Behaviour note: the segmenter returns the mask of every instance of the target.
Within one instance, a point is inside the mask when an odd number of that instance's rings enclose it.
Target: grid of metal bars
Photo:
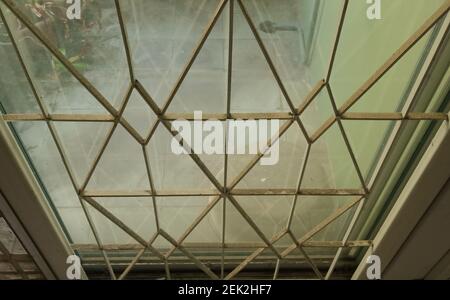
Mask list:
[[[352,241],[348,240],[353,227],[376,180],[378,172],[382,167],[405,123],[409,120],[425,120],[448,121],[448,115],[441,113],[417,113],[410,111],[418,89],[423,83],[429,70],[428,67],[436,57],[449,26],[448,12],[450,1],[446,1],[341,107],[337,107],[329,81],[331,76],[349,1],[345,0],[327,73],[326,78],[318,82],[299,107],[295,107],[261,38],[242,0],[222,0],[197,44],[164,105],[159,107],[134,74],[131,53],[119,0],[114,0],[125,50],[131,80],[128,91],[120,110],[116,110],[107,100],[65,57],[50,41],[16,6],[12,0],[1,0],[14,14],[43,44],[57,59],[96,99],[108,111],[110,115],[75,115],[49,114],[40,97],[2,12],[1,17],[40,109],[41,114],[7,114],[0,117],[6,121],[43,121],[47,124],[65,168],[78,195],[80,202],[96,241],[97,245],[72,245],[77,250],[93,248],[100,250],[112,279],[124,279],[148,250],[165,265],[167,279],[171,278],[168,258],[177,250],[181,251],[191,262],[213,279],[232,279],[268,248],[278,258],[273,278],[277,278],[281,261],[298,248],[319,279],[330,279],[344,247],[367,247],[371,241]],[[229,11],[229,44],[227,100],[227,111],[222,114],[205,114],[204,119],[217,119],[225,121],[236,119],[278,119],[284,121],[278,133],[269,139],[266,146],[231,182],[227,182],[228,155],[225,154],[224,182],[219,182],[209,169],[182,139],[180,140],[194,162],[213,184],[215,190],[193,193],[182,191],[155,191],[151,169],[146,148],[160,123],[175,137],[179,134],[172,129],[170,121],[180,118],[193,119],[192,114],[174,114],[167,111],[217,21],[228,3]],[[290,109],[290,113],[262,113],[235,114],[230,111],[233,40],[233,13],[236,3],[240,8]],[[430,51],[425,65],[401,113],[353,113],[348,110],[425,35],[439,20],[443,20],[437,43]],[[86,188],[115,130],[120,123],[141,146],[151,191],[127,192],[89,191]],[[308,144],[300,172],[296,189],[252,189],[240,190],[235,188],[269,149],[294,123],[298,125]],[[336,189],[302,189],[302,182],[312,146],[333,124],[337,124],[362,186],[362,190]],[[225,200],[232,204],[264,243],[249,243],[246,247],[257,249],[227,275],[224,270],[226,248],[246,246],[225,243],[224,233],[220,244],[192,245],[184,242],[196,227],[223,198],[223,217],[226,213]],[[84,181],[77,182],[53,122],[64,122],[111,122],[113,125]],[[398,121],[387,147],[378,163],[375,174],[367,184],[364,179],[341,120],[387,120]],[[292,206],[288,222],[284,230],[269,239],[236,200],[236,195],[292,195]],[[213,196],[212,200],[177,241],[160,227],[156,204],[156,196],[181,196]],[[148,239],[142,237],[96,201],[94,197],[152,197],[157,230],[156,234]],[[290,229],[298,195],[344,195],[359,196],[351,202],[335,211],[300,238],[295,237]],[[149,135],[143,138],[124,118],[123,114],[133,90],[137,90],[158,118]],[[314,134],[308,135],[300,117],[323,89],[328,93],[334,113]],[[138,242],[140,246],[124,245],[104,245],[86,205],[90,205]],[[311,238],[354,206],[356,209],[342,241],[313,242]],[[304,247],[338,247],[337,252],[326,274],[322,274],[313,260],[304,252]],[[221,274],[217,275],[194,255],[190,249],[197,247],[222,249]],[[117,278],[106,250],[135,249],[139,253]],[[173,246],[165,255],[151,245],[158,237],[162,237]],[[292,239],[292,245],[280,253],[274,244],[286,235]],[[223,219],[223,234],[225,229],[225,218]]]
[[[42,274],[38,268],[35,264],[31,256],[27,253],[23,253],[19,254],[14,251],[10,251],[2,241],[0,238],[0,280],[17,279],[23,279],[27,280],[32,279],[42,279]],[[6,225],[11,234],[15,244],[20,244],[20,242],[9,227],[7,223],[5,222]],[[4,219],[0,211],[0,221]],[[22,264],[26,264],[27,266],[25,269]],[[10,269],[4,266],[11,266]]]

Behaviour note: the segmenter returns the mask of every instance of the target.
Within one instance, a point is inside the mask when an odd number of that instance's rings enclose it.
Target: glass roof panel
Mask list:
[[[235,198],[240,205],[248,214],[266,237],[270,239],[286,230],[292,204],[292,196],[241,196]]]
[[[294,106],[298,107],[317,82],[325,78],[333,43],[333,39],[339,19],[339,12],[344,1],[326,1],[314,0],[310,1],[284,0],[275,1],[267,0],[256,1],[244,0],[245,7],[252,21],[257,28],[262,41],[265,46]],[[242,19],[238,9],[236,9],[237,26],[245,27],[246,21]],[[259,47],[254,43],[248,46],[248,52]],[[327,21],[317,25],[321,18],[326,18]],[[320,47],[313,47],[316,42],[320,42]],[[246,34],[252,39],[252,34]]]
[[[55,122],[54,125],[56,131],[60,139],[62,147],[64,147],[65,153],[69,162],[73,167],[76,178],[79,182],[83,182],[86,178],[88,173],[100,151],[102,144],[100,141],[105,141],[113,125],[110,123],[86,122]]]
[[[382,151],[385,147],[387,142],[386,137],[393,129],[395,122],[393,121],[365,121],[350,120],[346,121],[342,121],[351,146],[361,169],[364,178],[368,178],[380,156]]]
[[[2,67],[2,76],[0,76],[0,86],[2,90],[0,103],[3,108],[3,110],[9,113],[39,113],[39,108],[36,102],[31,88],[28,83],[27,79],[19,60],[14,50],[13,44],[9,42],[9,37],[2,20],[0,20],[0,43],[3,47],[0,47],[0,64]]]
[[[128,0],[87,2],[82,9],[83,21],[63,20],[61,2],[23,0],[17,7],[4,0],[0,6],[7,23],[0,23],[0,84],[1,122],[8,122],[46,195],[70,243],[95,266],[107,270],[111,265],[118,276],[128,267],[139,252],[137,264],[143,271],[156,264],[162,271],[151,275],[164,277],[181,266],[193,269],[198,278],[216,277],[219,266],[225,278],[240,278],[239,270],[251,270],[259,262],[276,265],[276,252],[293,263],[282,267],[308,266],[305,256],[293,240],[297,239],[313,261],[328,269],[321,257],[331,261],[346,232],[353,229],[352,237],[358,237],[360,227],[352,227],[357,205],[371,196],[373,187],[368,183],[374,178],[384,150],[391,146],[388,138],[398,122],[408,122],[414,109],[431,112],[442,103],[438,98],[424,99],[417,106],[403,107],[412,86],[420,82],[419,72],[440,41],[446,28],[439,22],[448,10],[444,0],[384,1],[381,20],[368,20],[365,1],[323,0],[185,0]],[[430,119],[429,124],[438,124],[446,114],[416,114],[415,119]],[[350,96],[361,91],[365,93],[344,114],[341,109]],[[265,135],[258,121],[278,122],[280,128]],[[379,215],[362,207],[363,216],[371,215],[364,227],[373,227]],[[403,50],[409,50],[391,66],[379,69]],[[355,251],[343,251],[342,256],[356,264]],[[413,34],[427,21],[435,25],[421,34]],[[275,164],[261,164],[268,154],[275,155]],[[239,143],[245,151],[241,153],[224,147]],[[194,153],[178,153],[181,138],[185,149],[195,149]],[[376,81],[367,91],[363,85],[370,77]],[[44,30],[43,20],[49,20],[50,30]],[[113,260],[105,262],[101,248]],[[154,248],[141,251],[149,241]],[[160,254],[169,255],[167,266]],[[202,124],[201,137],[195,127]],[[361,247],[369,245],[371,241],[361,241]],[[201,111],[203,120],[194,120]],[[438,94],[446,94],[442,84]],[[181,129],[175,121],[185,121]],[[246,139],[238,141],[238,133]],[[240,128],[235,124],[248,124]]]
[[[130,47],[133,54],[133,63],[135,67],[136,78],[141,81],[161,107],[166,101],[201,37],[218,7],[219,0],[190,0],[184,1],[170,0],[166,1],[152,0],[127,0],[120,2],[126,24]]]
[[[173,239],[177,240],[181,238],[200,213],[207,207],[211,200],[209,197],[157,197],[157,203],[158,215],[160,222],[161,229],[168,233]],[[221,213],[218,209],[212,209],[204,220],[206,224],[201,227],[206,231],[199,231],[206,236],[202,237],[197,234],[190,237],[190,241],[201,241],[205,239],[211,242],[217,241],[217,234],[221,232]],[[217,208],[222,205],[216,204]]]
[[[92,177],[87,186],[87,190],[121,190],[125,191],[140,190],[149,190],[150,186],[147,174],[142,147],[138,143],[120,124],[114,132],[94,170]]]
[[[172,135],[163,125],[159,125],[147,148],[148,156],[155,188],[158,191],[170,190],[175,191],[185,191],[196,192],[214,189],[214,187],[209,179],[203,172],[199,166],[195,164],[188,154],[175,154],[172,150],[172,143],[176,143]],[[218,161],[219,167],[223,163],[223,159]],[[187,136],[184,132],[183,138]]]
[[[357,170],[352,161],[349,150],[345,143],[338,125],[335,124],[321,137],[312,145],[310,154],[305,171],[304,179],[302,184],[302,188],[322,188],[326,189],[345,188],[363,188],[358,175]]]
[[[189,243],[199,245],[206,243],[210,243],[219,244],[222,242],[223,232],[223,206],[224,204],[223,199],[220,199],[208,213],[200,222],[182,244],[186,245]],[[208,206],[206,205],[211,205],[218,196],[211,196],[207,198],[202,199],[197,198],[192,203],[200,204],[202,211]],[[198,217],[200,211],[197,211],[195,215]],[[182,202],[186,202],[185,197]],[[166,199],[166,201],[170,202],[170,199]],[[220,250],[220,247],[217,248]]]
[[[300,197],[297,200],[292,220],[291,227],[292,232],[297,239],[301,237],[316,226],[323,220],[340,208],[345,206],[356,199],[356,197],[317,196]],[[313,240],[338,241],[342,239],[343,234],[354,211],[350,210],[333,221],[333,225],[325,228],[312,238]]]
[[[319,129],[329,118],[334,117],[334,113],[331,100],[328,93],[326,89],[322,89],[320,92],[311,104],[307,106],[303,113],[299,116],[303,123],[309,136],[313,136]]]
[[[233,58],[231,101],[231,112],[268,112],[289,111],[289,107],[271,70],[267,61],[264,56],[250,27],[244,16],[240,7],[236,7],[234,13]]]
[[[201,111],[204,113],[222,113],[226,111],[227,95],[228,59],[228,16],[227,5],[221,14],[199,53],[173,100],[173,102],[167,111],[172,112],[186,112]]]
[[[150,133],[151,128],[156,122],[157,118],[154,113],[149,106],[141,96],[138,91],[134,89],[132,92],[124,111],[123,116],[138,132],[142,137],[147,137]]]
[[[128,84],[129,78],[124,46],[122,41],[120,28],[114,1],[96,1],[82,7],[83,22],[67,22],[67,8],[65,3],[60,1],[44,1],[25,0],[19,2],[17,6],[36,26],[41,33],[50,41],[52,46],[58,49],[71,64],[96,87],[111,103],[117,107],[121,104]],[[62,64],[43,51],[45,47],[37,43],[25,26],[21,24],[19,28],[11,28],[19,41],[23,40],[22,47],[24,53],[29,52],[30,57],[29,66],[34,64],[38,79],[44,74],[48,74],[54,63],[55,71],[54,76],[68,77],[63,73],[57,73],[64,70]],[[62,22],[66,26],[59,26]],[[36,57],[39,53],[40,59]]]
[[[433,37],[434,27],[430,32],[420,39],[416,45],[385,74],[349,111],[352,112],[400,112],[405,102],[411,88],[411,84],[417,76],[417,72],[423,64],[427,51],[431,46],[434,40]],[[389,101],[382,101],[384,97],[389,97]]]
[[[149,241],[157,231],[156,226],[153,203],[151,198],[146,198],[142,197],[138,198],[129,197],[125,198],[117,198],[105,197],[103,198],[94,198],[98,203],[112,214],[124,222],[127,227],[128,227],[145,240]],[[89,206],[89,210],[96,227],[98,234],[101,239],[103,244],[116,244],[120,245],[131,244],[139,244],[136,240],[103,215],[97,210],[91,206]]]
[[[363,1],[350,1],[336,58],[336,63],[331,82],[338,106],[342,105],[378,68],[390,58],[394,53],[440,6],[444,4],[446,0],[416,1],[412,2],[407,0],[396,0],[383,3],[381,20],[372,21],[366,17],[367,4]],[[411,74],[411,69],[398,73],[401,74]],[[412,61],[412,69],[417,59]],[[391,101],[382,101],[388,103]]]
[[[263,243],[263,241],[251,225],[246,221],[244,217],[235,206],[229,200],[226,203],[225,236],[225,243]],[[253,209],[255,209],[255,205],[252,205]],[[241,207],[242,207],[239,200],[238,202]],[[256,207],[259,206],[256,202]]]
[[[256,164],[244,178],[237,184],[236,189],[244,188],[245,189],[262,189],[266,188],[281,189],[296,189],[298,184],[298,179],[301,167],[304,162],[307,145],[307,143],[300,129],[297,124],[293,124],[279,140],[278,145],[275,145],[270,148],[272,153],[269,155],[274,157],[275,160],[278,155],[278,160],[273,165],[265,164],[261,162]],[[240,165],[240,169],[243,169],[245,165]]]
[[[9,26],[26,67],[34,86],[45,105],[47,111],[51,113],[70,114],[74,113],[87,114],[107,113],[105,109],[77,80],[36,37],[23,23],[16,19],[10,10],[8,10],[1,2],[0,6],[9,24],[14,24],[14,26]],[[111,71],[98,78],[110,78]],[[110,90],[114,90],[119,85],[112,82]]]

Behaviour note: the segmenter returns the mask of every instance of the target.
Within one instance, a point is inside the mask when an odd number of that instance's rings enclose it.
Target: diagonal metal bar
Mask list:
[[[179,77],[175,85],[170,93],[168,98],[163,106],[161,110],[162,114],[165,114],[177,93],[199,53],[203,46],[216,23],[220,16],[228,0],[221,0],[221,1],[208,25],[207,26],[200,40],[194,49],[187,63]],[[157,127],[162,120],[158,119],[150,131],[150,133],[146,139],[145,138],[144,144],[147,145],[155,132]]]
[[[274,274],[272,280],[276,280],[278,276],[280,267],[281,261],[280,259],[277,259],[276,265],[274,270]]]
[[[144,254],[147,249],[147,247],[142,249],[141,249],[124,271],[122,273],[119,277],[118,279],[121,280],[125,279],[126,277],[133,268]],[[158,236],[158,232],[156,232],[150,239],[147,245],[152,245]]]
[[[215,206],[220,200],[223,196],[217,196],[210,201],[207,206],[203,209],[199,215],[187,229],[179,239],[178,238],[177,244],[179,245],[183,243],[185,239],[189,236],[196,227],[204,218]],[[172,249],[170,249],[166,255],[166,257],[170,257],[176,249],[175,245]]]
[[[99,249],[102,254],[104,260],[109,273],[112,280],[116,280],[116,277],[111,264],[108,256],[105,250],[104,249],[102,241],[94,222],[91,215],[84,202],[80,199],[79,200],[80,204],[87,219],[89,225],[92,231],[97,244]]]
[[[264,234],[262,231],[251,218],[239,204],[238,202],[232,195],[228,194],[227,197],[231,203],[237,210],[240,214],[253,229],[257,234],[268,246],[278,258],[282,258],[280,254],[269,240]]]
[[[187,152],[188,154],[201,170],[207,177],[215,187],[217,190],[223,192],[224,188],[208,168],[194,151],[191,147],[191,146],[187,144],[185,140],[180,136],[178,142],[183,145],[183,147]],[[166,128],[175,138],[178,136],[178,132],[173,130],[170,123],[166,121],[161,122]]]
[[[163,115],[167,110],[178,91],[193,64],[202,48],[212,30],[220,16],[228,0],[221,0],[221,1],[213,17],[210,21],[208,25],[199,42],[195,48],[188,62],[182,72],[168,98],[161,111],[162,111]]]
[[[81,85],[85,87],[92,96],[113,116],[119,120],[119,121],[124,127],[138,142],[142,144],[144,140],[139,134],[126,120],[119,116],[118,112],[100,92],[90,83],[88,79],[77,70],[73,65],[61,52],[58,48],[54,46],[52,42],[47,38],[45,34],[40,31],[17,6],[18,5],[10,0],[1,0],[10,10],[34,35],[54,56],[80,83]]]
[[[157,207],[157,203],[155,195],[155,190],[153,178],[152,176],[150,164],[146,148],[145,146],[142,146],[142,150],[143,152],[146,169],[150,187],[151,188],[152,196],[151,194],[152,199],[154,214],[157,231],[161,230],[160,229],[160,225]]]
[[[225,278],[225,280],[229,280],[233,278],[240,272],[249,264],[262,253],[263,253],[266,248],[265,247],[261,247],[256,250],[250,255],[240,264],[228,274]],[[270,241],[270,244],[276,243],[278,241],[282,238],[288,233],[284,230],[275,235]]]
[[[139,251],[136,256],[135,256],[131,262],[125,269],[121,274],[118,279],[119,280],[124,280],[129,273],[136,264],[141,258],[144,254],[146,250],[146,248],[144,248],[140,250]]]
[[[357,208],[347,229],[342,240],[342,244],[344,245],[348,242],[350,235],[363,208],[365,203],[365,199],[364,199],[358,204]],[[337,264],[341,254],[344,248],[343,247],[339,247],[333,260],[326,274],[325,279],[329,280],[332,275]]]
[[[139,243],[146,247],[147,243],[147,242],[130,228],[101,205],[98,202],[91,198],[87,197],[83,197],[82,199],[87,202],[94,208],[103,215],[111,221],[125,232]]]
[[[0,13],[2,21],[7,30],[9,36],[14,48],[22,68],[24,72],[30,87],[41,111],[44,116],[49,116],[45,106],[40,98],[35,85],[27,68],[25,64],[16,42],[2,12],[0,8]],[[73,186],[78,193],[78,187],[75,178],[74,174],[69,164],[62,145],[56,130],[50,120],[47,120],[46,123],[60,155],[63,163],[66,169]],[[89,214],[80,198],[78,198],[83,209],[85,216],[88,221],[89,226],[93,233],[96,241],[101,251],[111,277],[114,281],[115,276],[108,258],[105,252],[102,248],[101,240],[98,234],[94,224]]]
[[[285,257],[291,253],[298,245],[303,246],[303,244],[331,223],[360,202],[365,197],[361,197],[338,209],[330,215],[308,232],[299,239],[298,238],[297,242],[290,246],[282,253],[282,257]]]
[[[126,55],[129,73],[130,81],[133,82],[135,81],[135,78],[131,53],[127,30],[125,25],[119,0],[115,0],[115,5],[121,31],[122,37],[123,42]]]
[[[295,120],[299,126],[307,142],[310,144],[311,140],[302,122],[297,114],[297,111],[285,87],[283,82],[280,77],[272,60],[250,16],[241,0],[237,0],[239,5],[246,20],[260,48],[281,91],[293,115]]]
[[[196,10],[194,17],[193,15],[190,21],[190,25],[186,27],[181,27],[182,33],[178,27],[175,31],[175,36],[183,35],[187,36],[191,36],[193,33],[195,25],[201,16],[205,6],[208,0],[201,0],[201,2],[197,1],[195,2],[191,2],[188,7],[185,8],[188,10],[193,10],[194,5]],[[176,55],[172,57],[170,62],[167,67],[160,76],[163,80],[160,81],[155,90],[155,95],[160,91],[162,86],[164,85],[169,88],[173,88],[169,82],[166,77],[174,68],[176,63]],[[182,42],[177,48],[173,50],[174,53],[178,53],[184,51],[182,48],[184,44]],[[151,56],[149,56],[151,62],[153,67],[157,67],[155,63]]]
[[[313,143],[317,141],[336,121],[336,117],[335,116],[331,116],[333,117],[328,118],[316,131],[311,137],[311,139]]]
[[[53,44],[27,17],[20,9],[17,4],[10,0],[2,0],[2,1],[16,17],[20,20],[22,24],[26,26],[39,40],[68,70],[79,81],[102,105],[109,112],[113,115],[116,115],[116,110],[101,94],[72,64]]]
[[[225,277],[225,280],[230,280],[232,279],[240,272],[250,263],[257,257],[266,249],[264,248],[259,248],[250,255],[239,265],[231,272]]]
[[[268,16],[272,15],[271,7],[270,9],[267,4],[257,5],[257,1],[252,1],[253,2],[252,8],[250,8],[250,4],[246,3],[252,2],[250,1],[245,2],[249,10],[254,10],[254,15],[253,20],[263,20]],[[274,38],[269,38],[264,41],[267,49],[271,48],[274,50],[270,57],[279,57],[283,56],[283,51],[279,45],[276,40],[281,41],[282,38],[275,33]],[[285,78],[294,78],[295,76],[294,72],[287,62],[282,59],[280,59],[277,64],[278,74],[285,74]],[[298,91],[291,95],[291,99],[298,97],[300,97]],[[305,43],[304,37],[302,33],[300,39],[303,44]]]
[[[28,83],[30,87],[34,97],[36,100],[42,115],[45,120],[49,115],[48,111],[42,101],[40,97],[36,87],[33,81],[20,51],[15,38],[1,8],[0,9],[0,16],[12,45],[18,59],[21,67],[24,73]]]
[[[167,233],[163,230],[160,230],[160,234],[175,247],[177,248],[185,254],[188,258],[192,260],[194,264],[213,279],[219,279],[219,277],[206,266],[199,260],[189,251],[175,240]]]
[[[104,216],[116,225],[139,243],[149,249],[153,254],[164,262],[165,258],[160,252],[150,245],[140,236],[124,223],[96,201],[94,199],[87,197],[83,197],[82,199],[87,202]]]
[[[326,83],[326,81],[324,80],[320,80],[313,88],[311,91],[307,96],[305,100],[301,103],[299,107],[296,111],[297,114],[300,115],[304,112],[317,96],[322,90],[324,87]]]
[[[25,64],[14,37],[7,23],[2,10],[0,8],[0,13],[2,21],[6,29],[21,66],[24,73],[35,98],[41,111],[42,115],[48,116],[48,112],[39,95],[26,65]],[[56,147],[65,168],[67,172],[74,189],[78,192],[78,186],[75,178],[74,173],[70,166],[62,144],[56,131],[52,123],[47,119],[46,123]],[[95,233],[95,228],[89,223],[91,230]],[[104,256],[106,264],[108,264],[108,260],[106,256]],[[99,248],[102,245],[98,244]],[[87,214],[85,218],[88,218]],[[17,269],[21,271],[21,268]],[[96,239],[97,243],[99,241]]]
[[[27,79],[29,85],[41,111],[42,115],[46,116],[48,115],[47,110],[40,97],[37,91],[36,87],[28,69],[19,50],[18,46],[14,37],[6,20],[2,11],[0,9],[1,18],[4,25],[7,30],[8,35],[13,45],[13,47],[19,60],[21,67]],[[52,138],[55,143],[58,152],[62,160],[64,166],[69,176],[71,182],[75,190],[78,191],[78,185],[75,178],[74,173],[68,161],[66,153],[60,140],[56,130],[53,125],[50,121],[46,121],[47,126],[51,134]]]
[[[288,229],[286,230],[290,230],[295,210],[297,204],[298,198],[305,173],[306,169],[308,163],[311,150],[312,147],[311,144],[308,144],[302,164],[300,170],[301,170],[299,176],[297,187],[297,191],[293,199],[291,208],[288,219],[286,228]]]
[[[102,144],[102,146],[99,151],[91,167],[90,167],[85,179],[81,187],[80,192],[80,193],[84,192],[96,169],[100,160],[104,153],[104,152],[109,144],[113,135],[119,124],[118,119],[116,119],[105,140]],[[119,119],[122,116],[126,108],[133,91],[133,87],[131,84],[130,86],[124,100],[124,104],[119,112]]]
[[[170,133],[174,138],[179,138],[178,142],[181,144],[188,154],[201,170],[208,178],[218,191],[223,191],[223,187],[216,178],[201,160],[197,154],[193,150],[189,144],[174,130],[172,128],[171,123],[161,118],[162,113],[159,109],[157,105],[152,98],[141,84],[136,80],[136,88],[143,98],[149,105],[153,111],[158,117],[160,121],[164,126]]]
[[[303,248],[304,247],[299,246],[299,249],[302,254],[305,258],[307,262],[313,270],[314,272],[320,280],[324,280],[324,278],[322,274],[319,269],[318,269],[316,265],[305,251]]]
[[[329,84],[331,77],[338,48],[341,36],[344,23],[346,15],[349,2],[348,0],[345,0],[343,4],[342,10],[338,26],[337,32],[334,43],[333,42],[333,47],[330,60],[328,65],[328,69],[326,79],[326,83]]]
[[[353,94],[339,109],[339,113],[340,115],[346,112],[374,85],[378,82],[381,77],[385,74],[408,52],[430,29],[439,21],[446,15],[450,8],[450,0],[446,0],[437,10],[433,15],[429,17],[421,27],[406,41],[401,45],[398,49],[376,72]]]
[[[345,130],[341,120],[338,116],[338,113],[336,104],[333,93],[332,92],[329,84],[327,84],[326,89],[327,87],[328,94],[334,111],[336,115],[337,122],[341,135],[344,140],[347,150],[351,158],[354,167],[356,171],[362,187],[363,187],[368,195],[369,191],[360,167],[358,163],[355,155]]]
[[[255,155],[254,157],[246,166],[231,182],[227,188],[228,192],[231,192],[238,184],[252,169],[260,160],[267,152],[271,146],[278,142],[280,138],[284,135],[293,123],[293,120],[289,120],[284,123],[276,134],[268,140],[264,148],[260,153]]]
[[[261,153],[256,155],[253,159],[233,180],[229,187],[227,187],[229,193],[232,193],[234,188],[238,185],[241,180],[245,177],[258,162],[270,148],[273,144],[277,142],[287,131],[295,120],[291,119],[283,124],[276,135],[270,138],[267,142],[266,146]],[[322,85],[322,81],[319,81],[316,85],[314,89],[307,95],[305,100],[303,103],[309,102],[315,99],[319,93]]]
[[[326,87],[336,118],[340,132],[344,140],[347,150],[351,157],[352,162],[356,171],[362,187],[365,189],[366,193],[369,192],[360,168],[353,151],[344,128],[341,121],[339,112],[329,83],[334,65],[336,55],[340,40],[348,6],[348,0],[344,0],[343,6],[338,28],[333,47],[331,58],[329,63],[326,81],[327,82]]]
[[[303,246],[299,245],[291,231],[289,231],[288,234],[293,241],[297,246],[299,250],[305,258],[306,261],[310,266],[313,270],[316,275],[320,280],[324,280],[324,278],[322,274],[319,270],[316,265],[311,259],[304,249],[303,250]]]

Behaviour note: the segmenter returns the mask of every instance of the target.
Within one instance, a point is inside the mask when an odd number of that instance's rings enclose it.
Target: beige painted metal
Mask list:
[[[229,56],[232,56],[233,19],[232,15],[234,1],[222,0],[216,10],[163,107],[159,108],[145,88],[134,78],[131,53],[127,39],[127,33],[122,17],[119,1],[115,0],[116,7],[130,73],[130,87],[120,110],[116,110],[103,96],[26,17],[11,0],[1,0],[66,68],[99,102],[111,115],[50,115],[40,101],[37,93],[33,87],[36,98],[41,108],[42,114],[12,115],[2,115],[2,119],[7,122],[30,121],[43,121],[47,123],[61,158],[84,207],[84,202],[88,203],[94,208],[136,240],[143,247],[119,278],[124,279],[147,249],[165,263],[168,278],[171,272],[167,260],[177,248],[182,252],[199,268],[214,279],[220,278],[189,251],[185,240],[216,204],[222,199],[231,203],[258,235],[264,243],[225,277],[223,273],[224,257],[222,251],[222,270],[221,278],[230,279],[234,277],[266,249],[270,249],[278,259],[274,277],[277,277],[280,260],[287,258],[294,249],[299,248],[302,252],[307,243],[314,244],[310,239],[340,216],[358,204],[371,192],[363,178],[354,154],[340,120],[391,120],[403,122],[410,120],[429,120],[448,121],[448,115],[436,113],[353,113],[346,112],[398,61],[448,12],[450,1],[447,1],[394,54],[367,82],[363,84],[342,107],[337,108],[329,82],[344,20],[348,1],[344,2],[343,11],[329,66],[327,78],[318,82],[299,107],[295,108],[287,92],[275,66],[242,0],[236,0],[252,32],[291,111],[290,113],[234,114],[229,111],[230,102],[232,60],[229,61],[227,112],[223,114],[204,114],[204,120],[215,119],[226,121],[232,119],[275,119],[286,120],[276,135],[269,140],[266,148],[254,157],[235,179],[228,183],[220,183],[196,154],[190,154],[191,158],[209,179],[217,190],[194,193],[183,191],[155,191],[152,181],[151,168],[147,156],[146,147],[160,123],[176,138],[177,133],[172,130],[170,121],[178,119],[193,119],[193,114],[180,114],[166,113],[169,107],[218,19],[223,12],[226,4],[230,2],[230,33]],[[276,190],[272,189],[250,190],[234,189],[269,149],[290,127],[294,122],[298,124],[309,146],[320,138],[336,121],[354,165],[364,190],[309,190],[301,189],[302,178],[308,159],[308,154],[303,165],[296,190]],[[155,198],[159,196],[180,196],[179,195],[216,196],[187,229],[178,241],[157,226],[159,231],[148,242],[98,203],[93,197],[121,196],[126,197],[152,197],[154,203],[156,223],[159,224]],[[237,195],[293,195],[292,215],[298,195],[334,195],[359,196],[354,201],[337,210],[306,234],[299,238],[292,235],[289,221],[286,228],[273,238],[267,238],[256,224],[233,197]],[[114,131],[119,123],[142,145],[151,191],[126,192],[86,191],[86,187]],[[115,123],[88,173],[86,180],[80,185],[76,181],[61,143],[52,123],[60,121],[113,122]],[[123,118],[123,112],[134,88],[139,92],[158,118],[148,137],[144,138]],[[327,88],[336,115],[327,120],[312,136],[308,135],[299,117],[314,100],[323,88]],[[159,235],[174,246],[165,256],[151,245]],[[96,238],[97,246],[102,252],[112,278],[115,278],[111,264],[105,252],[105,246],[98,237],[94,224],[90,221],[90,226]],[[273,244],[288,233],[295,241],[280,254]],[[320,246],[336,245],[342,248],[351,245],[358,247],[368,246],[366,242],[351,242],[344,240],[338,244],[332,241],[324,242]],[[323,276],[309,257],[304,252],[304,256],[319,278]],[[188,152],[192,153],[190,145],[182,143]],[[222,240],[221,248],[225,249],[228,245]],[[34,86],[28,74],[30,86]],[[225,175],[229,166],[225,163]],[[85,210],[88,220],[90,220],[89,213]],[[16,46],[16,51],[20,59],[20,53]],[[20,60],[26,72],[26,67]],[[224,208],[223,215],[227,214]]]

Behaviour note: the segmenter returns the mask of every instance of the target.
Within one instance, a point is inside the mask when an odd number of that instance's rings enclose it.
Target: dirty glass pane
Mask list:
[[[366,194],[383,152],[389,147],[388,137],[403,116],[404,105],[433,46],[437,44],[442,22],[438,22],[343,115],[337,114],[337,110],[446,2],[442,0],[404,0],[382,1],[381,19],[368,17],[369,4],[362,0],[349,1],[339,41],[335,43],[345,0],[249,0],[235,1],[203,0],[119,0],[120,15],[114,1],[83,1],[79,19],[67,17],[68,4],[61,0],[45,1],[21,0],[12,8],[0,5],[6,24],[0,21],[0,121],[10,125],[69,242],[75,244],[84,257],[103,270],[105,263],[94,235],[96,230],[117,272],[132,260],[144,240],[169,257],[169,269],[184,266],[197,271],[199,262],[217,268],[228,262],[228,268],[236,267],[258,249],[263,249],[254,262],[277,262],[271,244],[290,259],[283,265],[304,261],[304,256],[292,239],[301,239],[327,220],[326,226],[309,237],[306,253],[327,268],[336,250],[332,246],[342,240],[356,211],[356,206],[346,207]],[[139,268],[155,267],[166,268],[155,254],[146,251],[139,263]],[[442,107],[440,98],[435,95],[419,104],[420,111],[432,112]],[[336,53],[330,80],[311,100],[307,98],[321,80],[326,80],[335,44]],[[373,226],[380,214],[362,211],[368,217],[365,228]],[[49,49],[59,51],[73,68],[66,68]],[[353,259],[354,251],[342,251],[344,259]],[[186,149],[195,149],[192,153],[179,152],[181,139]],[[446,83],[441,83],[437,94],[446,94]],[[18,52],[14,47],[7,28],[11,30]],[[11,240],[5,240],[9,252],[13,248]],[[122,105],[126,95],[130,95],[126,107]],[[92,223],[87,222],[86,211],[92,218]],[[166,277],[164,270],[154,276]],[[22,13],[28,22],[17,19]],[[204,120],[194,119],[201,113]],[[344,208],[346,213],[334,215]],[[352,235],[358,236],[359,226]]]

